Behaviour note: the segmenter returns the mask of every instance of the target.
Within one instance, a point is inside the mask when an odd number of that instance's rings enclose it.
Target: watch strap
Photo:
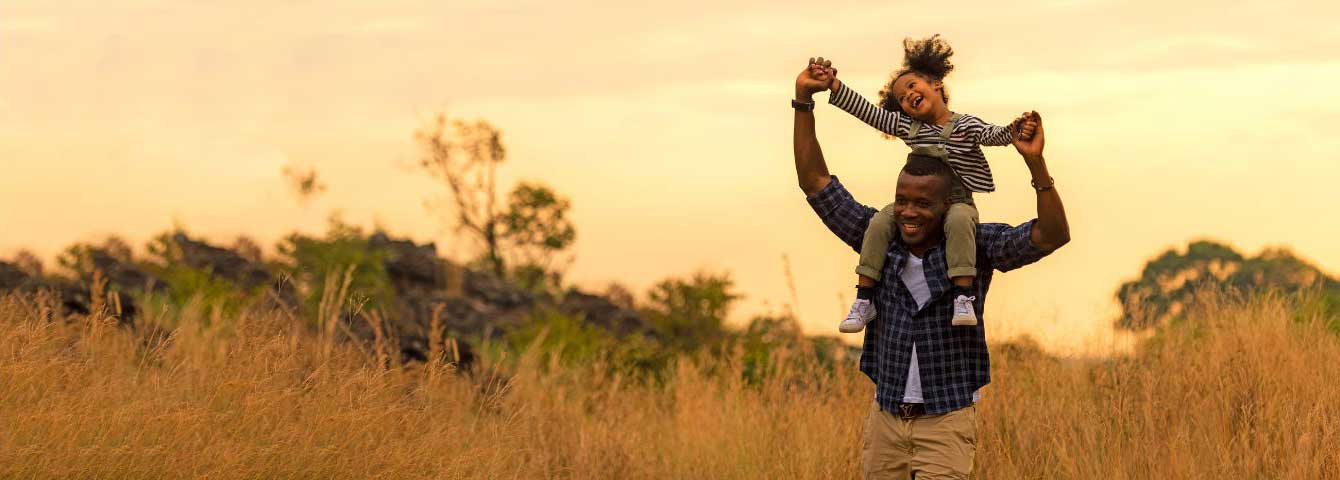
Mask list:
[[[813,112],[816,106],[816,102],[802,102],[792,98],[791,103],[792,108],[799,112]]]

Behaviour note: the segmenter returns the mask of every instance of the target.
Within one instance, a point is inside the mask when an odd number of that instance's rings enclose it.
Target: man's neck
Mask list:
[[[903,248],[911,254],[920,258],[924,258],[929,249],[934,246],[943,242],[943,236],[939,236],[917,245],[913,245],[906,243],[906,241],[899,236],[899,243],[902,243]]]

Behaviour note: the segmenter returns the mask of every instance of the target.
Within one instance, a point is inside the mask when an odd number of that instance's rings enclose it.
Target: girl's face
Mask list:
[[[932,120],[947,108],[942,94],[943,84],[939,81],[929,81],[919,73],[910,72],[900,76],[894,83],[893,93],[903,111],[913,117],[925,121]]]

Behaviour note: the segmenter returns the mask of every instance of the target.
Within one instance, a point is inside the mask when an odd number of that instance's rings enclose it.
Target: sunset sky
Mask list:
[[[1265,246],[1286,246],[1333,274],[1340,270],[1335,184],[1340,178],[1340,8],[1321,2],[1234,3],[1058,1],[1016,6],[1013,2],[749,2],[343,1],[320,2],[7,1],[0,10],[0,259],[26,247],[49,259],[69,243],[119,234],[137,243],[174,226],[224,244],[244,233],[269,246],[289,231],[320,232],[335,210],[357,225],[380,225],[459,257],[469,252],[425,203],[446,191],[413,168],[417,153],[411,133],[435,113],[487,120],[502,129],[509,154],[503,181],[541,180],[571,198],[578,236],[570,279],[597,291],[616,281],[639,292],[660,279],[705,269],[731,271],[745,297],[734,320],[791,303],[781,257],[789,256],[806,331],[833,334],[851,298],[856,256],[823,228],[796,187],[791,147],[793,81],[809,56],[832,58],[843,81],[871,99],[901,60],[901,39],[940,33],[955,47],[957,70],[948,80],[953,109],[1004,124],[1024,109],[1041,111],[1047,128],[1047,158],[1070,216],[1073,243],[1035,266],[996,277],[987,307],[988,338],[996,342],[1027,333],[1055,352],[1100,352],[1112,347],[1113,292],[1153,255],[1197,237],[1224,240],[1252,255]],[[817,130],[830,167],[864,204],[887,204],[906,148],[831,106],[820,105]],[[1021,223],[1035,214],[1026,169],[1011,147],[987,147],[999,191],[976,198],[984,221]],[[327,193],[304,206],[288,191],[280,170],[292,164],[314,167],[329,185]]]

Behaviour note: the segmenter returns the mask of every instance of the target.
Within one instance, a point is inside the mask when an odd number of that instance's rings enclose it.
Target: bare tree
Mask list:
[[[571,203],[545,185],[525,182],[518,184],[509,194],[506,206],[499,200],[497,190],[497,167],[506,160],[506,152],[499,129],[485,121],[448,120],[445,114],[438,114],[431,122],[417,131],[415,137],[424,150],[419,165],[428,173],[445,184],[450,193],[455,211],[455,227],[477,240],[482,246],[482,259],[491,271],[500,276],[507,276],[513,269],[532,278],[536,272],[553,275],[554,257],[575,241],[575,229],[566,215]]]

